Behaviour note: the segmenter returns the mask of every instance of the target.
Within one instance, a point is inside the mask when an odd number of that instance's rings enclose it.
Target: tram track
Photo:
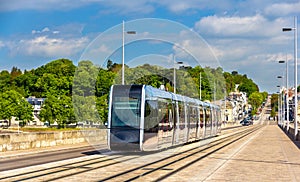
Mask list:
[[[41,169],[3,177],[0,177],[0,180],[15,181],[30,181],[34,179],[41,179],[47,181],[52,181],[63,180],[82,174],[101,169],[105,169],[105,171],[115,168],[120,168],[116,171],[111,171],[108,173],[103,173],[97,177],[97,181],[128,181],[141,180],[154,181],[166,179],[179,171],[183,170],[192,164],[201,160],[243,138],[260,129],[263,126],[252,126],[245,129],[246,130],[239,131],[227,136],[222,136],[222,138],[216,139],[208,145],[194,147],[181,152],[172,154],[164,158],[147,162],[142,165],[135,166],[126,168],[127,169],[122,168],[122,164],[126,163],[130,163],[135,160],[142,160],[143,156],[154,155],[150,153],[145,155],[136,153],[127,155],[126,153],[114,154],[94,155],[92,159],[84,160],[85,161],[72,162],[59,166],[48,167]],[[157,152],[153,154],[160,154]]]
[[[136,180],[141,181],[160,181],[167,178],[172,175],[179,171],[183,170],[190,165],[207,157],[241,139],[247,136],[261,128],[263,126],[257,126],[248,130],[236,133],[227,137],[214,141],[210,145],[202,147],[198,147],[179,153],[172,155],[167,158],[152,162],[123,172],[98,181],[106,181],[110,180],[117,181],[132,181]],[[135,175],[131,174],[134,173]]]

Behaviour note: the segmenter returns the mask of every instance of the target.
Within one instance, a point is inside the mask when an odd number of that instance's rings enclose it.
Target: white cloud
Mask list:
[[[40,32],[49,32],[51,30],[47,27],[46,27]]]
[[[259,14],[254,15],[256,16],[249,16],[243,17],[237,16],[227,17],[229,16],[224,17],[220,17],[215,15],[213,16],[204,17],[195,24],[195,30],[201,34],[204,34],[218,36],[244,37],[261,37],[259,36],[268,37],[278,35],[281,31],[282,25],[289,23],[285,20],[280,18],[273,20],[269,20]]]
[[[37,36],[39,37],[35,37],[32,39],[23,39],[17,42],[10,42],[9,47],[11,51],[11,54],[16,55],[20,54],[23,55],[32,56],[53,57],[59,57],[72,56],[77,53],[82,51],[82,50],[87,44],[89,42],[87,38],[84,37],[80,38],[67,39],[57,38],[50,38],[47,36]]]
[[[128,1],[112,0],[107,1],[105,0],[78,0],[75,2],[72,0],[42,0],[44,1],[36,0],[10,0],[0,2],[0,11],[32,10],[45,11],[57,10],[66,11],[91,5],[99,6],[101,13],[119,13],[117,14],[133,13],[148,14],[154,12],[156,8],[165,8],[174,13],[196,13],[199,11],[213,11],[215,14],[222,15],[226,14],[231,15],[247,15],[255,13],[265,13],[268,15],[282,16],[283,15],[299,14],[300,8],[300,2],[290,3],[283,3],[279,0],[246,0],[242,1],[228,0],[224,1],[212,0],[190,0],[186,1],[178,0],[132,0]]]
[[[6,45],[3,43],[4,42],[0,40],[0,48],[4,47]]]
[[[31,33],[34,34],[45,33],[50,31],[51,30],[47,27],[46,27],[41,30],[32,30]]]
[[[292,15],[292,14],[296,15],[300,13],[300,3],[299,1],[295,3],[279,3],[273,4],[265,8],[264,12],[268,15],[277,16],[283,16]]]

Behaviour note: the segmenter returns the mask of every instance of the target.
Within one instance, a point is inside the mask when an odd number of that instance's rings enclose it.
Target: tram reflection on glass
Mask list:
[[[221,114],[218,106],[195,99],[165,91],[146,85],[114,85],[111,87],[110,94],[108,120],[108,145],[110,150],[115,151],[154,151],[185,143],[203,139],[217,135],[221,129]]]

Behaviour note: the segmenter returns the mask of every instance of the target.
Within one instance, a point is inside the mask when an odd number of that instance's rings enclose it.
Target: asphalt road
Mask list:
[[[76,148],[65,149],[53,151],[43,152],[39,153],[29,154],[21,156],[11,157],[7,159],[3,158],[4,159],[0,159],[0,171],[4,171],[9,170],[26,167],[36,165],[59,161],[74,158],[90,155],[98,154],[102,152],[106,152],[107,150],[106,146],[102,145],[104,146],[101,146],[97,147],[97,151],[93,146],[89,146]]]

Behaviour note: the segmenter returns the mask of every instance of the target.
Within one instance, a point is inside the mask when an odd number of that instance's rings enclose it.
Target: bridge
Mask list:
[[[300,142],[292,140],[293,136],[289,136],[281,127],[277,125],[277,121],[266,120],[268,119],[267,107],[261,115],[260,120],[256,120],[252,126],[243,126],[239,125],[231,126],[223,126],[221,134],[216,137],[212,137],[204,140],[154,152],[134,153],[116,152],[112,152],[107,149],[106,143],[101,143],[95,148],[86,143],[75,145],[57,146],[38,150],[34,149],[19,151],[2,152],[0,158],[0,181],[73,181],[77,180],[86,181],[300,181]]]

